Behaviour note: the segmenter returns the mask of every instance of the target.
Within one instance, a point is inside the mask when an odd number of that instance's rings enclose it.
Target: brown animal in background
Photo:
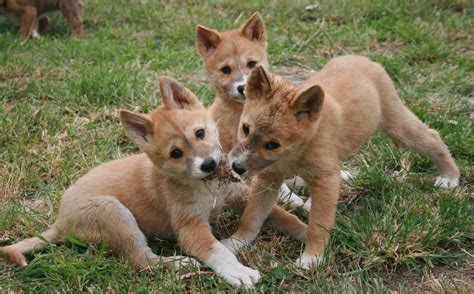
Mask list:
[[[250,193],[250,197],[241,218],[239,229],[231,238],[221,241],[235,253],[244,245],[252,241],[258,233],[271,208],[277,202],[277,191],[286,176],[300,175],[307,184],[311,195],[311,206],[305,250],[295,264],[306,269],[323,261],[324,247],[334,223],[340,188],[339,164],[370,137],[379,128],[399,145],[410,147],[427,156],[436,164],[440,173],[434,185],[452,189],[458,185],[460,173],[448,149],[435,130],[430,129],[413,114],[401,101],[391,79],[382,66],[361,56],[345,56],[332,59],[322,70],[298,87],[269,73],[262,67],[255,68],[248,79],[245,90],[247,99],[240,121],[239,142],[230,153],[229,159],[234,170],[242,176],[256,176],[256,183]]]
[[[74,36],[80,36],[82,31],[82,17],[83,4],[82,0],[0,0],[0,14],[13,14],[21,20],[21,25],[20,32],[22,36],[37,38],[40,36],[39,32],[43,32],[48,27],[48,19],[45,14],[59,9],[71,24]]]
[[[115,253],[132,264],[138,270],[157,265],[183,261],[173,257],[161,257],[154,254],[147,243],[145,235],[160,239],[177,238],[187,253],[198,258],[233,286],[252,287],[260,278],[259,272],[242,265],[232,253],[213,236],[209,223],[226,204],[241,210],[249,189],[222,159],[223,155],[219,144],[216,126],[209,113],[200,103],[195,95],[172,78],[164,78],[159,81],[164,105],[147,115],[121,110],[120,116],[121,121],[130,138],[144,153],[116,160],[100,165],[81,178],[64,192],[61,202],[58,217],[52,226],[38,238],[30,238],[0,249],[13,261],[21,265],[26,265],[25,254],[46,248],[47,242],[60,243],[68,233],[93,243],[107,242]],[[271,217],[276,228],[292,233],[294,237],[303,238],[307,226],[296,217],[275,206],[272,211]]]

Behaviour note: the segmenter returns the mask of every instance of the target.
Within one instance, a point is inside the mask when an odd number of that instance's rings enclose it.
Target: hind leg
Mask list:
[[[82,16],[83,6],[82,1],[61,1],[59,6],[62,13],[64,15],[71,25],[72,29],[72,34],[77,37],[81,36],[82,30]]]
[[[29,8],[25,8],[24,13],[22,16],[21,20],[21,24],[20,33],[21,33],[23,37],[27,37],[31,36],[33,37],[37,37],[34,33],[34,29],[36,21],[36,11],[37,10],[32,7],[27,7]]]
[[[394,140],[396,144],[406,146],[414,149],[418,152],[429,157],[436,165],[441,175],[436,180],[435,185],[444,188],[453,188],[458,186],[460,173],[448,149],[435,130],[429,128],[422,122],[407,108],[403,104],[398,97],[393,97],[397,99],[391,100],[389,106],[383,113],[381,124],[383,131]]]
[[[174,264],[180,262],[180,258],[166,258],[155,255],[147,243],[146,237],[140,229],[134,217],[130,211],[114,197],[110,196],[89,197],[82,197],[68,203],[64,201],[58,220],[62,220],[59,225],[64,229],[82,239],[95,243],[102,242],[106,242],[110,245],[112,250],[117,253],[120,257],[128,261],[138,270],[142,270],[156,265],[162,263],[166,265],[170,263]],[[183,263],[187,263],[190,259],[183,259]]]

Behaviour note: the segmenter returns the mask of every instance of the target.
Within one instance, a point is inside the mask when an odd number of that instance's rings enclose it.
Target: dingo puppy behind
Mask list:
[[[441,172],[434,185],[452,189],[458,185],[460,173],[446,146],[435,131],[423,124],[401,101],[389,76],[380,65],[360,56],[344,56],[332,59],[321,71],[298,87],[292,85],[288,82],[267,72],[264,68],[259,66],[252,71],[245,88],[247,100],[241,117],[238,138],[239,143],[232,149],[229,159],[233,169],[243,176],[257,176],[248,204],[242,215],[239,228],[232,237],[222,242],[235,252],[255,238],[270,206],[276,202],[277,195],[276,191],[286,176],[300,175],[307,184],[311,195],[311,208],[305,250],[296,262],[297,266],[307,268],[321,262],[325,244],[334,225],[340,185],[339,162],[347,157],[362,144],[379,128],[400,145],[410,147],[431,158]]]
[[[263,20],[259,13],[255,12],[240,29],[221,32],[201,26],[196,27],[196,47],[203,61],[208,78],[216,92],[216,97],[210,109],[213,117],[218,126],[220,141],[224,150],[227,154],[237,142],[237,134],[240,118],[245,100],[244,90],[248,74],[256,66],[268,67],[267,52],[267,36]],[[282,184],[279,196],[282,201],[289,202],[292,207],[298,207],[304,204],[303,200],[291,191],[286,184]]]

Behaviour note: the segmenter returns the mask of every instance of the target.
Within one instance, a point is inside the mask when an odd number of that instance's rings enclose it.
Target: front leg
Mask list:
[[[230,237],[221,241],[226,247],[236,254],[244,247],[252,242],[258,234],[262,225],[272,211],[273,206],[277,203],[278,197],[279,189],[284,179],[283,175],[273,175],[259,175],[252,183],[250,191],[244,211],[241,217],[238,230]]]
[[[337,205],[339,197],[340,181],[339,169],[337,168],[329,172],[323,173],[313,178],[306,178],[304,179],[308,186],[311,196],[311,208],[307,232],[305,249],[301,257],[297,259],[296,264],[298,267],[307,268],[321,264],[323,260],[324,249],[325,245],[329,238],[330,232],[334,225]]]
[[[186,222],[183,222],[181,226],[178,230],[178,238],[186,252],[196,257],[216,272],[221,277],[234,287],[240,287],[251,288],[257,283],[260,278],[259,272],[248,267],[242,265],[233,254],[214,237],[211,231],[209,224],[201,217],[197,217]]]

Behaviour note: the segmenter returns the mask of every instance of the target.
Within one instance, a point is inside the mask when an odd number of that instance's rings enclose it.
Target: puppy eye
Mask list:
[[[183,152],[180,149],[176,148],[171,151],[170,155],[172,158],[177,159],[181,158],[183,156]]]
[[[221,68],[221,72],[223,72],[225,74],[230,74],[232,70],[231,70],[230,66],[225,66]]]
[[[248,125],[244,124],[242,126],[242,130],[245,136],[248,136],[249,134],[249,129]]]
[[[200,129],[196,131],[195,134],[198,139],[203,139],[205,136],[205,131],[204,129]]]
[[[280,144],[274,141],[269,141],[269,142],[265,144],[265,148],[269,150],[273,150],[279,147],[280,145]]]
[[[254,61],[250,60],[252,61],[248,61],[247,65],[249,69],[250,68],[251,69],[255,67],[257,63],[258,62]]]

